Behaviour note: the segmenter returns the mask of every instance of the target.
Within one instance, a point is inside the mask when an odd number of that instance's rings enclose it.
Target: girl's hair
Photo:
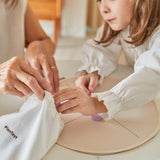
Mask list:
[[[160,25],[160,10],[159,8],[160,4],[160,0],[131,0],[131,4],[133,8],[133,16],[131,20],[130,27],[130,31],[129,29],[131,41],[125,41],[128,43],[138,46],[144,43],[151,35],[157,26]],[[101,39],[98,41],[94,40],[98,43],[107,43],[108,46],[112,41],[113,41],[114,37],[120,33],[120,31],[113,31],[110,27],[105,21],[104,23],[104,27],[105,25]]]
[[[9,6],[9,7],[13,7],[17,4],[18,0],[3,0],[5,4]]]

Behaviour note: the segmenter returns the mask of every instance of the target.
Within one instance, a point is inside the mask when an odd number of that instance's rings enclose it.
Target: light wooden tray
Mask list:
[[[57,142],[60,145],[67,148],[83,152],[97,154],[109,154],[113,153],[120,152],[132,149],[141,145],[153,137],[159,131],[160,125],[160,113],[158,108],[154,101],[153,101],[143,106],[134,108],[119,112],[112,120],[108,121],[93,121],[89,116],[83,116],[79,114],[73,114],[61,115],[62,118],[65,124],[62,132]],[[97,92],[103,91],[111,88],[121,80],[107,77],[109,78],[105,78],[103,85],[98,87],[96,91]],[[61,88],[72,87],[76,86],[74,84],[75,78],[70,78],[72,79],[67,79],[61,80]]]

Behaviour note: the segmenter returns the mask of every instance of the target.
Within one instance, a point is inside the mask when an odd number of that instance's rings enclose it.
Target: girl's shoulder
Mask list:
[[[153,46],[153,44],[158,42],[159,44],[160,38],[160,24],[159,26],[155,28],[155,29],[149,38],[148,37],[147,43],[149,47],[149,48]]]
[[[157,26],[151,35],[150,38],[160,38],[160,25],[158,26]]]

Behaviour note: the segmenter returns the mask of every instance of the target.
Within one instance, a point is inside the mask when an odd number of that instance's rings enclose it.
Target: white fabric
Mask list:
[[[109,91],[102,92],[97,94],[99,100],[103,100],[106,107],[107,106],[109,119],[110,119],[118,112],[124,109],[131,107],[139,106],[147,103],[153,99],[159,94],[160,90],[160,84],[159,86],[160,78],[160,25],[151,36],[144,44],[137,47],[134,46],[125,42],[124,39],[129,40],[128,36],[129,32],[128,33],[129,28],[127,28],[118,35],[110,46],[106,47],[102,44],[98,44],[91,40],[87,41],[83,48],[82,57],[82,65],[79,70],[80,71],[86,70],[88,73],[98,70],[98,73],[103,77],[107,76],[111,73],[116,69],[119,56],[120,58],[121,49],[123,49],[126,57],[129,64],[134,65],[135,70],[133,74],[123,80]],[[99,39],[101,33],[99,30],[97,36]],[[99,29],[101,30],[104,28],[102,27]]]
[[[5,160],[40,160],[56,142],[63,128],[63,123],[59,115],[56,110],[54,102],[53,97],[50,93],[46,92],[44,100],[40,101],[35,95],[32,95],[22,106],[19,112],[6,115],[0,117],[0,153],[1,157],[0,159]]]
[[[0,63],[1,63],[9,59],[14,56],[18,56],[22,58],[24,53],[24,16],[26,8],[27,2],[26,0],[18,0],[18,3],[13,7],[8,7],[8,5],[5,5],[4,2],[6,0],[0,0]]]

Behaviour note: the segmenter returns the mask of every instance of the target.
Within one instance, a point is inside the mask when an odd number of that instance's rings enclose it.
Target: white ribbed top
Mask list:
[[[16,56],[23,57],[24,49],[24,16],[27,4],[27,1],[25,0],[19,0],[17,4],[14,8],[12,7],[7,7],[2,0],[1,2],[0,0],[0,63],[1,63],[9,59],[14,56]]]

